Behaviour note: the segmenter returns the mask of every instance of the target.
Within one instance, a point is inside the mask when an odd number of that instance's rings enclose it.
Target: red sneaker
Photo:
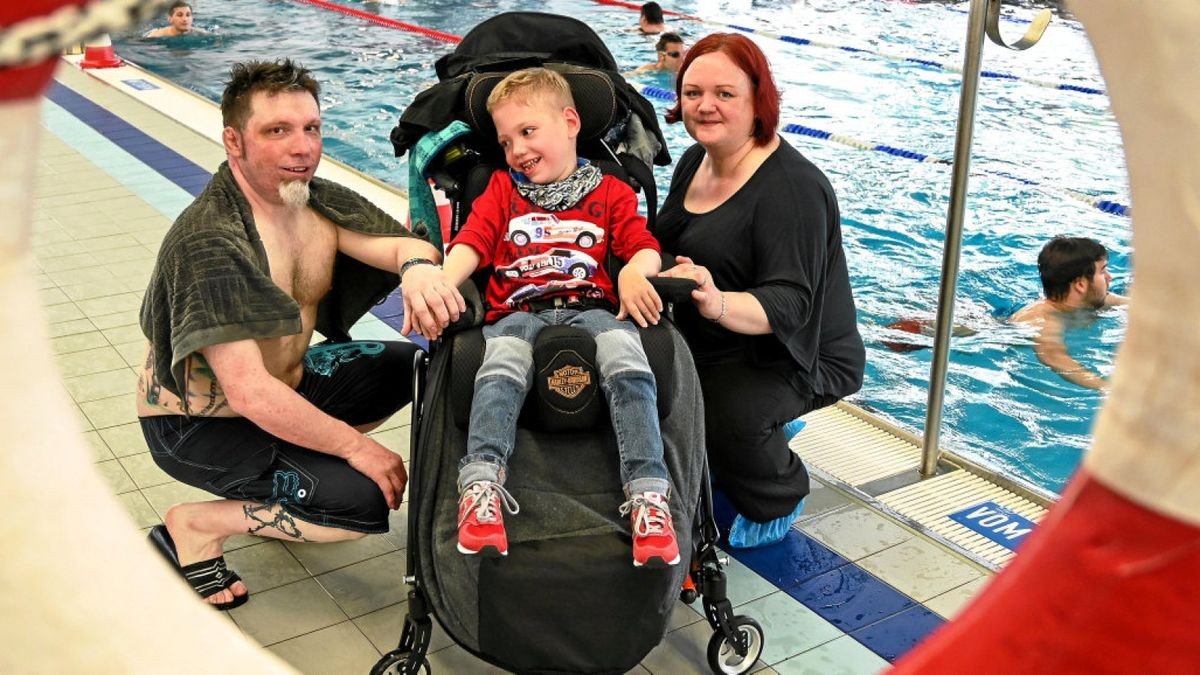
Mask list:
[[[469,484],[460,497],[458,521],[458,538],[457,549],[462,553],[470,555],[481,554],[486,557],[496,557],[508,555],[508,545],[502,513],[502,507],[513,514],[518,513],[519,507],[514,499],[500,484],[489,481],[479,481]]]
[[[633,534],[633,563],[635,567],[663,568],[677,564],[680,558],[676,537],[666,498],[661,494],[654,492],[645,492],[635,495],[622,505],[620,511],[622,515],[630,514]]]

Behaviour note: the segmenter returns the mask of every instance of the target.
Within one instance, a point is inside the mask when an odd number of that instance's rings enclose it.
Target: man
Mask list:
[[[639,16],[639,31],[644,34],[649,35],[653,35],[658,34],[666,30],[662,7],[656,2],[647,2],[642,5]]]
[[[1108,255],[1106,249],[1094,239],[1074,237],[1057,236],[1044,246],[1038,257],[1038,267],[1046,297],[1018,311],[1011,317],[1011,321],[1036,326],[1035,352],[1040,360],[1070,382],[1093,389],[1107,389],[1107,381],[1075,360],[1065,349],[1064,329],[1094,320],[1096,309],[1127,304],[1127,298],[1110,292],[1112,277],[1108,270]]]
[[[193,29],[193,11],[190,4],[181,0],[177,0],[168,7],[168,26],[152,30],[143,36],[147,38],[174,37],[193,32],[204,33]]]
[[[656,44],[657,61],[653,63],[645,64],[633,70],[631,74],[638,74],[653,71],[668,71],[674,74],[678,72],[684,52],[684,46],[682,38],[675,32],[664,32]]]
[[[419,280],[441,253],[355,192],[314,176],[322,151],[319,86],[306,69],[286,61],[234,64],[221,104],[227,158],[204,191],[178,218],[164,239],[142,307],[141,326],[148,339],[146,361],[138,383],[138,414],[153,458],[164,471],[184,483],[213,492],[225,499],[174,505],[151,534],[152,541],[183,573],[196,591],[220,609],[234,608],[247,600],[245,585],[223,563],[223,541],[233,534],[247,533],[293,541],[337,542],[388,530],[387,511],[398,507],[408,478],[401,457],[364,434],[410,401],[411,364],[416,347],[410,343],[354,342],[309,346],[315,329],[327,338],[348,339],[348,328],[395,287],[398,277]],[[436,313],[411,292],[405,299],[405,323],[433,335],[464,307],[454,288],[424,284]]]

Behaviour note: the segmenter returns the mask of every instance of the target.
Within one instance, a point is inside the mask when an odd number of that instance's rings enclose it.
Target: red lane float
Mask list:
[[[405,30],[450,43],[455,44],[461,42],[462,38],[452,34],[392,19],[323,0],[293,0],[302,3],[311,5],[352,16],[383,26]]]

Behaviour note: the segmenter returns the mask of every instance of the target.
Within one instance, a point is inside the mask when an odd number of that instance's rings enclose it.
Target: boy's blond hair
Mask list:
[[[496,107],[508,101],[514,101],[528,105],[537,102],[543,102],[560,109],[575,106],[569,85],[563,76],[558,73],[542,67],[535,67],[512,72],[498,83],[489,95],[485,105],[489,114],[493,113]]]

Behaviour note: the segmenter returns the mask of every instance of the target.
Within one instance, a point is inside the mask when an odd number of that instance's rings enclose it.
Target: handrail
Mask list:
[[[940,454],[939,442],[953,313],[969,174],[970,154],[973,136],[974,116],[985,33],[994,40],[999,38],[998,21],[1000,0],[971,0],[955,148],[938,305],[934,330],[934,340],[923,442],[921,475],[927,478],[935,475]],[[1042,10],[1040,26],[1036,21],[1022,39],[1010,46],[1001,39],[998,44],[1009,49],[1025,50],[1038,42],[1049,20],[1050,10]]]

